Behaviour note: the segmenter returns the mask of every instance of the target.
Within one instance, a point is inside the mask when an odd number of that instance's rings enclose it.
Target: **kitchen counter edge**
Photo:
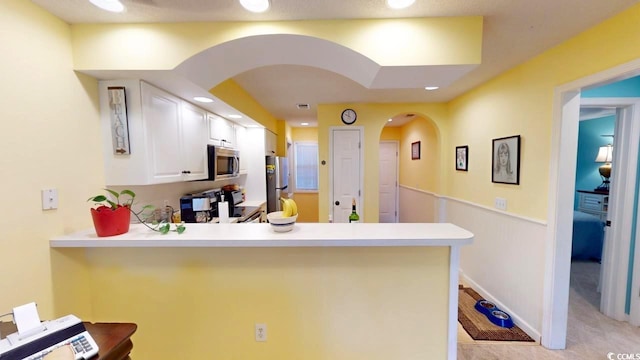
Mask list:
[[[93,228],[50,239],[50,248],[109,248],[142,247],[148,248],[161,247],[311,247],[388,247],[411,246],[459,246],[472,244],[474,234],[451,223],[407,223],[397,224],[361,223],[357,224],[297,223],[292,231],[283,233],[275,233],[269,224],[262,223],[242,224],[195,224],[186,224],[187,229],[183,234],[171,233],[163,235],[153,231],[140,224],[132,224],[129,233],[110,237],[97,237]]]

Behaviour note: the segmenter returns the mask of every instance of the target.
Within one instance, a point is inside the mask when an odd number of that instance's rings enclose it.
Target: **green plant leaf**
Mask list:
[[[127,195],[131,197],[127,201],[123,201],[123,204],[131,206],[133,203],[135,197],[135,193],[133,191],[126,189],[121,191],[120,195]]]
[[[125,189],[126,190],[122,190],[120,194],[122,195],[126,195],[124,194],[131,196],[133,198],[135,198],[136,194],[133,191]]]
[[[99,196],[91,197],[86,201],[102,202],[106,200],[106,196],[102,195],[97,195]]]
[[[118,193],[115,191],[108,189],[103,189],[108,192],[116,199],[116,203],[119,203],[118,198],[119,200],[119,193]]]
[[[166,223],[162,225],[158,228],[158,229],[161,234],[167,234],[169,232],[170,228],[170,224]]]

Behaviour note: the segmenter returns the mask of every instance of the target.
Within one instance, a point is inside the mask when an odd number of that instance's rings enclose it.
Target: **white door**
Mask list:
[[[348,222],[348,218],[352,208],[352,200],[355,199],[358,213],[362,223],[364,211],[361,200],[361,140],[362,134],[360,128],[350,129],[337,129],[332,129],[332,175],[332,195],[331,204],[333,221],[337,223],[343,223]]]
[[[398,143],[394,141],[389,141],[385,142],[380,142],[379,151],[379,223],[396,223],[398,218],[397,209],[397,197],[398,155]]]

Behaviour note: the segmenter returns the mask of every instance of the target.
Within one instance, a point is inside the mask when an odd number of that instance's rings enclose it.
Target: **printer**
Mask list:
[[[73,315],[68,315],[54,320],[41,322],[41,325],[27,333],[16,332],[8,335],[5,339],[0,340],[0,360],[37,360],[42,359],[45,355],[59,347],[71,344],[76,360],[84,359],[88,359],[98,354],[98,346],[86,329],[84,325],[80,319]]]

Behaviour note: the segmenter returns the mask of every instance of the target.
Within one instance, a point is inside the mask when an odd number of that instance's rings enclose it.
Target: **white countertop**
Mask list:
[[[94,228],[54,238],[50,242],[50,247],[77,247],[86,248],[109,247],[286,247],[382,247],[411,246],[454,246],[471,244],[474,236],[471,232],[450,223],[360,223],[356,224],[340,223],[296,223],[292,231],[284,233],[275,233],[269,224],[263,223],[229,224],[211,224],[185,223],[186,230],[182,235],[174,232],[164,235],[155,232],[140,224],[132,224],[129,233],[111,237],[97,237]]]
[[[247,200],[249,201],[244,201],[236,205],[236,206],[241,207],[260,207],[266,203],[265,201],[255,200]]]

